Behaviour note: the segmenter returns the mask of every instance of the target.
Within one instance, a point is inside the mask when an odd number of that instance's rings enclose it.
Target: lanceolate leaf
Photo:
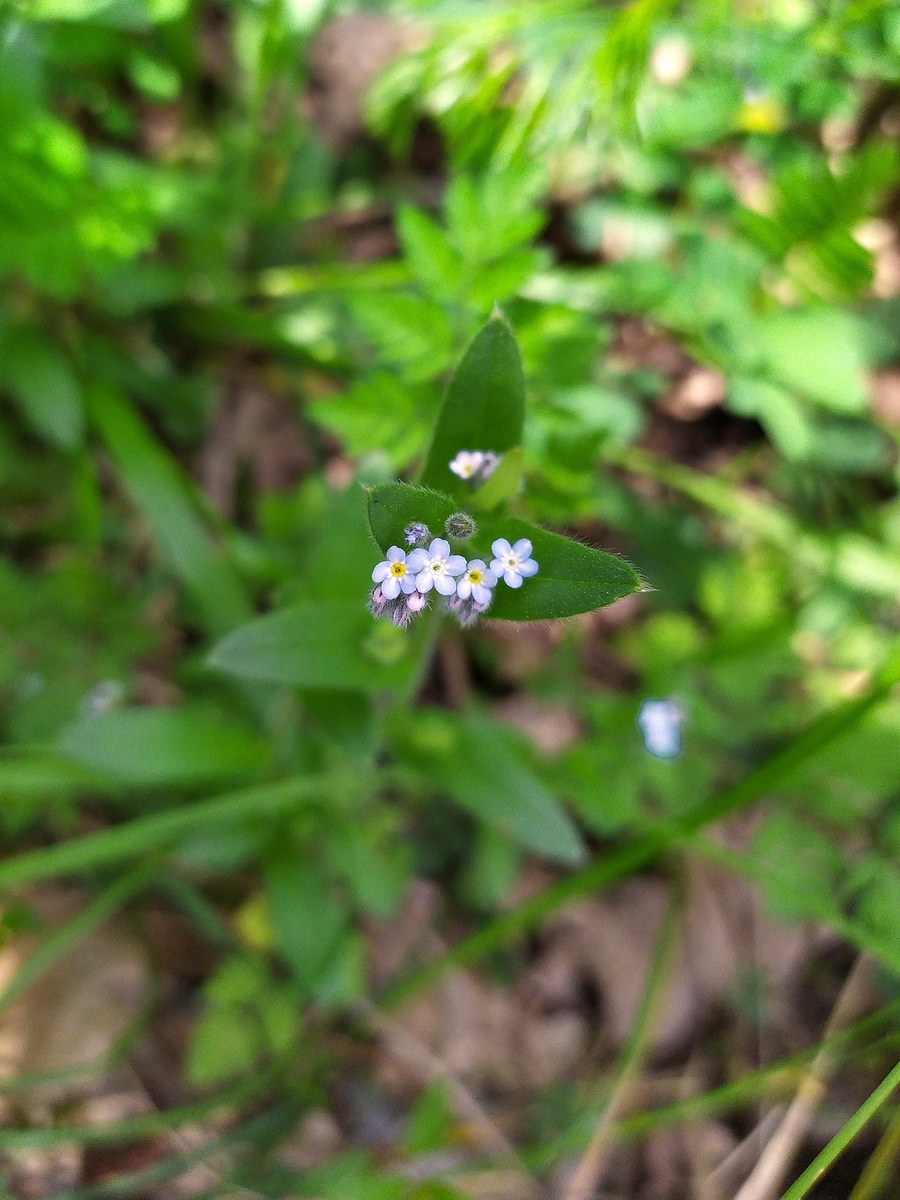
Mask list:
[[[406,547],[404,531],[413,522],[423,522],[429,529],[433,537],[444,537],[444,526],[446,519],[461,507],[451,497],[432,489],[400,483],[389,483],[371,488],[368,493],[368,515],[371,532],[381,550],[385,552],[393,545]]]
[[[515,338],[503,317],[497,314],[482,328],[468,348],[450,385],[439,415],[433,439],[420,480],[422,485],[440,489],[461,501],[470,494],[467,483],[453,475],[448,466],[460,450],[504,452],[521,443],[525,408],[525,385],[520,356]]]
[[[632,566],[616,556],[550,532],[516,518],[493,515],[489,517],[476,516],[478,533],[470,542],[453,544],[454,551],[490,563],[493,556],[491,545],[497,538],[506,538],[511,544],[524,537],[531,541],[539,572],[514,590],[501,581],[497,584],[490,613],[491,619],[520,620],[541,620],[570,616],[600,608],[643,588],[642,581]],[[369,494],[369,516],[371,531],[383,552],[393,545],[404,546],[404,530],[412,521],[423,521],[435,536],[445,536],[443,526],[447,517],[458,508],[453,499],[431,490],[404,484],[385,484],[372,489]]]
[[[595,610],[642,589],[644,585],[633,566],[616,556],[513,518],[494,518],[489,522],[480,523],[478,543],[482,558],[489,564],[492,557],[490,543],[501,536],[513,544],[522,537],[532,541],[532,555],[539,565],[538,575],[526,580],[520,589],[511,589],[502,581],[498,582],[489,615],[493,619],[516,620],[540,620],[564,617]]]
[[[505,833],[516,844],[535,851],[552,860],[574,865],[585,857],[581,835],[563,808],[532,770],[522,741],[510,730],[484,714],[457,716],[432,710],[423,712],[418,722],[399,736],[394,748],[403,760],[422,771],[436,788],[444,792],[479,819]]]

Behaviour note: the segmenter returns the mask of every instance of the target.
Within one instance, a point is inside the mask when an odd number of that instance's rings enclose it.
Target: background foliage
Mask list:
[[[265,1155],[329,1084],[328,1038],[311,1054],[309,1043],[375,998],[364,931],[397,913],[414,877],[439,882],[456,962],[491,950],[501,977],[528,951],[517,938],[565,900],[663,857],[709,858],[759,885],[770,910],[796,923],[814,919],[879,964],[886,1004],[900,968],[898,593],[900,586],[900,240],[899,235],[900,17],[879,0],[596,4],[578,0],[331,5],[321,0],[21,0],[0,9],[0,538],[1,811],[7,934],[38,932],[35,978],[113,910],[163,896],[215,947],[215,962],[195,984],[183,1078],[215,1107],[252,1091],[272,1103],[229,1134],[258,1148],[256,1159],[235,1150],[233,1176],[261,1196],[452,1196],[451,1183],[419,1185],[353,1149],[316,1175],[273,1167]],[[487,623],[435,650],[425,625],[407,634],[371,619],[364,608],[378,551],[367,529],[363,488],[410,475],[424,457],[450,372],[498,302],[520,343],[528,398],[518,515],[626,556],[655,590],[618,609],[551,628],[515,627],[520,655]],[[498,714],[510,694],[571,713],[576,735],[546,754]],[[683,714],[682,753],[666,762],[647,753],[635,719],[645,699],[673,697]],[[33,887],[60,875],[82,885],[85,905],[70,925],[43,925]],[[441,1099],[429,1092],[414,1109],[403,1157],[448,1140]],[[752,805],[753,818],[729,846],[706,831],[710,821]],[[551,888],[523,904],[515,882],[538,857]]]

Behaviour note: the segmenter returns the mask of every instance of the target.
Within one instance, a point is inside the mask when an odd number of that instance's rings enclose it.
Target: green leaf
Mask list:
[[[181,784],[215,780],[254,771],[268,758],[266,742],[238,724],[211,717],[208,713],[189,708],[169,709],[141,708],[119,710],[80,719],[69,725],[60,736],[58,747],[68,758],[121,780],[148,786]]]
[[[469,346],[451,382],[438,418],[434,435],[420,481],[423,486],[441,489],[450,495],[461,499],[470,495],[467,483],[454,475],[448,466],[460,450],[483,450],[501,454],[522,443],[525,409],[525,385],[518,345],[506,321],[498,315],[491,318]]]
[[[265,889],[269,910],[281,952],[299,980],[312,989],[329,967],[347,930],[348,918],[346,907],[334,896],[330,878],[319,865],[305,861],[293,845],[280,845],[268,854],[264,866]]]
[[[94,385],[89,394],[90,416],[135,504],[149,524],[163,557],[190,594],[209,632],[219,635],[248,618],[251,609],[240,582],[204,527],[190,483],[176,463],[153,436],[136,410],[120,392],[104,385]]]
[[[846,414],[862,413],[866,408],[864,333],[859,321],[850,314],[836,309],[821,307],[804,310],[774,312],[759,319],[755,328],[756,348],[764,374],[774,382],[795,390],[805,398],[835,412]]]
[[[37,333],[16,329],[8,337],[3,349],[3,374],[25,418],[35,431],[52,444],[63,450],[73,449],[82,443],[84,429],[84,408],[80,385],[67,358],[56,345]]]
[[[485,482],[472,493],[470,504],[475,512],[487,512],[513,499],[520,490],[523,473],[523,452],[519,446],[504,454],[499,464]]]
[[[459,506],[453,499],[441,492],[418,486],[399,483],[390,483],[370,488],[368,494],[368,518],[371,532],[381,550],[386,553],[392,545],[405,546],[404,530],[412,522],[423,522],[434,536],[444,536],[444,525],[448,517],[458,510]]]
[[[616,556],[513,518],[495,518],[480,523],[476,547],[489,565],[493,555],[490,544],[500,536],[512,543],[525,537],[532,542],[532,556],[539,565],[539,574],[525,581],[520,589],[511,589],[502,581],[498,583],[490,613],[490,618],[508,620],[545,620],[575,615],[605,606],[624,596],[643,590],[645,586],[638,574],[630,564]]]
[[[814,432],[813,423],[803,404],[790,391],[765,381],[747,376],[738,376],[732,380],[729,391],[729,406],[734,412],[759,419],[772,441],[785,457],[793,461],[801,461],[809,457],[813,446]]]
[[[532,771],[528,761],[528,750],[514,732],[480,712],[458,717],[431,709],[420,714],[410,728],[401,731],[397,754],[422,771],[432,784],[480,819],[497,828],[517,844],[558,862],[572,864],[584,859],[584,847],[579,832],[559,803]]]
[[[492,542],[503,537],[511,543],[526,537],[531,543],[540,573],[524,582],[520,589],[510,589],[502,580],[496,587],[489,618],[520,621],[562,618],[597,609],[645,587],[635,569],[619,557],[536,527],[517,518],[503,516],[477,517],[478,533],[470,542],[454,544],[454,549],[468,558],[480,558],[489,564],[493,557]],[[369,491],[369,520],[372,533],[384,553],[392,545],[404,546],[403,531],[411,521],[423,521],[435,536],[443,536],[444,521],[458,508],[451,498],[429,489],[398,483],[377,486]]]
[[[208,660],[211,666],[242,677],[309,688],[374,691],[403,685],[416,662],[415,639],[407,639],[385,623],[375,623],[362,603],[304,603],[258,619],[232,632],[214,648]],[[388,636],[397,633],[398,640]]]
[[[463,263],[459,255],[450,245],[444,231],[420,210],[404,205],[397,214],[397,230],[405,258],[417,280],[422,283],[429,294],[444,299],[452,299],[458,295],[462,283]]]

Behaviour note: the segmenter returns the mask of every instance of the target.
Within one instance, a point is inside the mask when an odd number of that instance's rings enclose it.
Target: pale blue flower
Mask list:
[[[386,560],[376,565],[372,573],[372,580],[381,586],[381,591],[385,599],[393,601],[401,592],[408,594],[416,590],[416,573],[420,568],[421,559],[416,557],[422,555],[424,551],[414,551],[407,557],[405,550],[393,545],[387,552]]]
[[[483,560],[476,559],[468,562],[465,573],[458,581],[456,587],[456,595],[462,599],[472,598],[476,604],[486,607],[490,605],[492,598],[492,590],[496,585],[498,580],[496,574],[487,568]]]
[[[413,552],[409,560],[410,568],[416,559],[415,587],[422,593],[426,593],[433,588],[442,595],[447,596],[454,594],[456,590],[456,578],[466,570],[466,561],[463,556],[451,554],[449,543],[443,539],[436,538],[431,543],[427,551],[419,550]]]
[[[679,705],[672,699],[646,700],[641,706],[637,719],[638,726],[642,734],[647,751],[659,758],[674,758],[680,753],[682,746],[681,728],[684,715]]]
[[[539,569],[538,564],[532,557],[532,542],[524,537],[511,546],[507,539],[500,538],[493,542],[492,549],[495,556],[490,565],[492,572],[503,578],[506,584],[513,588],[521,588],[524,579],[536,575]]]

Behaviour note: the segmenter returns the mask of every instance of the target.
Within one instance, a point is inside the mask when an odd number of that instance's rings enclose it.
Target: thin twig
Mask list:
[[[815,1057],[801,1083],[778,1128],[766,1146],[751,1174],[735,1196],[735,1200],[774,1200],[793,1159],[811,1125],[816,1111],[825,1094],[827,1085],[839,1062],[831,1047],[823,1046]],[[844,1028],[859,1016],[864,1009],[869,995],[869,975],[873,963],[865,954],[859,956],[845,982],[826,1026],[825,1038]]]
[[[628,1039],[615,1066],[613,1087],[597,1121],[592,1137],[564,1194],[564,1200],[589,1200],[596,1192],[608,1163],[609,1152],[615,1141],[614,1125],[629,1102],[634,1086],[644,1066],[651,1036],[664,998],[683,908],[683,889],[677,881],[672,886],[667,907],[661,923],[652,960],[649,965],[640,1004]]]

